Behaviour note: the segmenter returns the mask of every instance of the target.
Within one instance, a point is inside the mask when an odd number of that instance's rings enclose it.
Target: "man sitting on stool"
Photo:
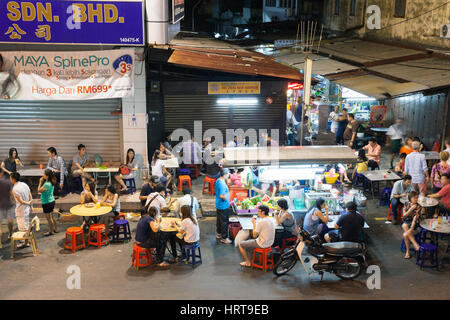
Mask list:
[[[335,224],[335,230],[329,231],[324,237],[327,242],[338,242],[342,241],[357,242],[361,242],[361,236],[365,221],[363,217],[357,212],[357,205],[353,202],[349,202],[346,206],[347,212],[341,215],[338,220]]]
[[[392,223],[396,225],[398,224],[397,220],[398,212],[398,206],[400,202],[400,198],[404,198],[405,197],[412,191],[413,191],[412,182],[412,177],[409,175],[405,175],[402,180],[396,181],[393,186],[390,198],[391,203]]]
[[[368,166],[371,170],[379,169],[379,165],[381,157],[381,146],[377,143],[376,139],[372,137],[369,141],[368,145],[364,146],[362,149],[367,150],[367,158],[369,159]]]

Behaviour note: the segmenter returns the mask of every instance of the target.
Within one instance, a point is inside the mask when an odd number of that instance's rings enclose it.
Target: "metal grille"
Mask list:
[[[66,166],[76,153],[78,144],[85,144],[91,157],[98,152],[104,160],[120,161],[121,157],[120,150],[121,143],[120,116],[110,114],[120,110],[121,99],[108,99],[106,100],[67,101],[0,101],[0,160],[5,159],[11,146],[17,148],[21,159],[28,165],[32,162],[41,163],[47,163],[48,157],[46,149],[51,146],[55,147],[59,154],[65,158]]]

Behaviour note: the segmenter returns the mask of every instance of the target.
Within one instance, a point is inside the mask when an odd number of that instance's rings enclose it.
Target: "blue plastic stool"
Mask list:
[[[402,238],[401,249],[402,252],[405,252],[406,250],[406,246],[404,238]],[[419,245],[421,244],[420,239],[420,233],[418,233],[414,235],[414,237],[416,241]],[[410,251],[415,251],[414,247],[412,247],[411,246]]]
[[[389,206],[390,204],[390,197],[392,192],[392,188],[384,188],[381,193],[380,196],[380,206]]]
[[[190,175],[191,172],[190,169],[179,169],[179,174],[177,175]]]
[[[429,241],[429,243],[433,244],[438,245],[437,240],[436,242],[433,238],[431,232],[430,232],[425,229],[421,227],[420,226],[420,230],[419,235],[420,235],[419,239],[421,243],[427,243],[428,239]],[[439,238],[437,237],[436,237],[436,240]]]
[[[129,179],[123,179],[124,182],[128,189],[127,191],[123,191],[122,193],[127,194],[134,194],[136,191],[135,179],[133,178]]]
[[[439,263],[438,258],[438,248],[436,245],[432,244],[422,243],[420,246],[419,252],[417,253],[417,257],[416,264],[420,266],[422,270],[422,268],[435,268],[438,270]],[[426,264],[424,263],[428,261],[431,263],[429,265],[425,265]]]
[[[127,220],[123,219],[119,219],[119,220],[114,221],[114,228],[112,241],[114,242],[119,241],[127,241],[132,239],[129,223]]]
[[[190,259],[192,267],[199,263],[202,263],[201,253],[199,244],[197,242],[191,245],[183,245],[182,250],[182,260],[186,259],[185,263],[188,264]],[[198,249],[198,256],[196,253],[196,249]]]
[[[73,177],[72,175],[71,188],[71,193],[81,194],[82,190],[83,192],[82,178],[80,177]]]

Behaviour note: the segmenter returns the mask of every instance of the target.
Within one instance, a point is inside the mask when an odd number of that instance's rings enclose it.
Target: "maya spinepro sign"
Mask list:
[[[144,45],[143,3],[139,1],[91,1],[61,0],[57,1],[43,0],[29,0],[25,1],[19,0],[14,1],[2,0],[0,4],[0,42],[15,43],[80,44],[136,45]]]
[[[184,18],[185,14],[185,7],[184,0],[169,0],[171,3],[172,19],[172,24],[174,24],[178,22]]]
[[[0,100],[76,100],[133,97],[134,91],[134,49],[121,49],[119,50],[64,52],[44,52],[18,51],[0,52],[1,59],[3,63],[0,68]]]

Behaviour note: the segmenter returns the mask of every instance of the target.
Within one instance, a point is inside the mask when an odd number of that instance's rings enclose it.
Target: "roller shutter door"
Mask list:
[[[87,150],[91,157],[98,152],[104,160],[121,161],[121,140],[120,115],[115,114],[121,107],[121,99],[106,99],[102,100],[70,101],[0,101],[0,157],[2,161],[7,155],[10,147],[16,147],[22,160],[27,164],[33,161],[37,163],[48,161],[46,149],[51,146],[55,147],[60,155],[64,157],[67,165],[77,151],[77,145],[81,143],[86,145]]]

